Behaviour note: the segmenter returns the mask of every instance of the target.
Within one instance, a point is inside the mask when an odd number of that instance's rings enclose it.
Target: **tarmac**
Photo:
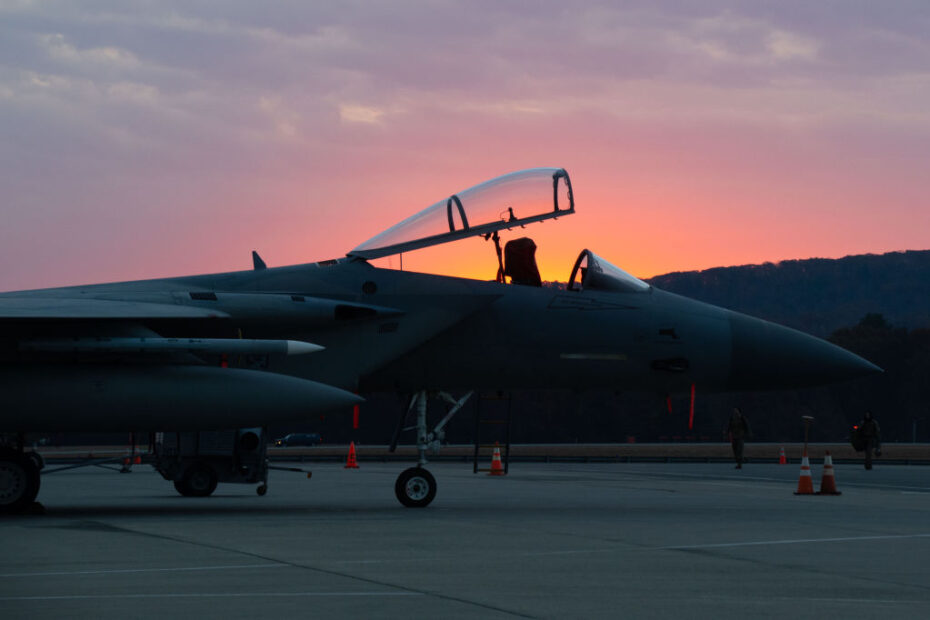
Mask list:
[[[732,460],[732,448],[728,442],[680,442],[682,443],[512,444],[510,452],[510,461],[525,462],[727,462]],[[50,465],[79,462],[89,458],[122,458],[130,454],[130,446],[96,446],[40,447],[39,451]],[[344,462],[349,445],[324,444],[310,447],[268,447],[268,457],[275,463],[287,461],[315,462],[320,461]],[[784,449],[788,461],[799,464],[804,444],[785,442],[752,442],[745,445],[745,457],[755,462],[778,462],[780,449]],[[898,464],[930,464],[930,443],[890,443],[882,444],[882,462]],[[387,445],[367,445],[358,445],[358,458],[362,461],[390,461],[411,462],[416,460],[416,446],[400,444],[393,453]],[[862,463],[863,453],[855,451],[848,442],[835,443],[810,443],[808,452],[812,458],[821,457],[829,450],[835,462]],[[474,453],[474,444],[443,445],[439,453],[430,455],[431,461],[472,461]],[[481,456],[489,461],[493,445],[484,445],[480,451]],[[147,447],[143,445],[137,449],[146,458]]]
[[[76,469],[45,476],[40,498],[46,513],[0,518],[0,618],[29,618],[308,617],[321,618],[792,618],[930,618],[930,468],[879,463],[870,472],[851,464],[835,467],[840,496],[796,496],[798,465],[752,464],[736,471],[731,463],[512,463],[507,477],[474,475],[468,462],[431,463],[439,488],[436,500],[426,509],[403,509],[393,496],[394,479],[407,464],[362,462],[359,470],[347,470],[337,463],[303,464],[315,472],[310,480],[300,473],[272,471],[266,496],[258,497],[253,486],[221,484],[212,498],[183,498],[146,464],[125,475],[101,468]],[[813,463],[814,486],[819,489],[821,465]]]

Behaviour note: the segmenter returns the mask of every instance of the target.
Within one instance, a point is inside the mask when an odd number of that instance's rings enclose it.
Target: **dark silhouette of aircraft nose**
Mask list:
[[[730,316],[732,343],[729,389],[735,391],[777,389],[808,387],[857,378],[870,374],[883,372],[881,368],[846,350],[823,340],[795,330],[759,319],[733,312]]]

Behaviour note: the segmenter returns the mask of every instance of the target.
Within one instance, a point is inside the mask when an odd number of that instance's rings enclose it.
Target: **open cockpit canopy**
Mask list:
[[[367,241],[349,252],[347,256],[368,259],[374,259],[428,247],[467,237],[492,234],[497,231],[574,213],[574,204],[570,180],[567,171],[559,168],[534,168],[507,174],[462,191],[434,204]]]
[[[573,267],[567,287],[569,291],[595,290],[626,293],[645,292],[650,290],[650,285],[642,281],[596,255],[589,250],[585,249],[580,254]]]

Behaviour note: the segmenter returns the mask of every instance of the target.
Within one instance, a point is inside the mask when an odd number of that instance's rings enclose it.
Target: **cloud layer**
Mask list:
[[[924,168],[930,152],[930,12],[924,2],[853,3],[630,2],[626,3],[488,2],[409,2],[275,3],[119,2],[59,3],[0,0],[0,180],[4,225],[0,231],[1,289],[245,267],[250,249],[261,249],[274,265],[336,256],[410,213],[452,192],[504,172],[539,165],[565,165],[574,176],[580,212],[549,245],[553,270],[585,244],[639,274],[762,260],[930,247],[930,223]]]

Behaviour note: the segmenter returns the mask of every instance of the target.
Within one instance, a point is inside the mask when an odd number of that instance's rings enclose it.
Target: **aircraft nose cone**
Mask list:
[[[797,388],[814,386],[851,379],[878,372],[883,372],[881,368],[842,348],[820,339],[793,329],[737,313],[731,313],[730,320],[732,343],[729,389],[734,391]]]

